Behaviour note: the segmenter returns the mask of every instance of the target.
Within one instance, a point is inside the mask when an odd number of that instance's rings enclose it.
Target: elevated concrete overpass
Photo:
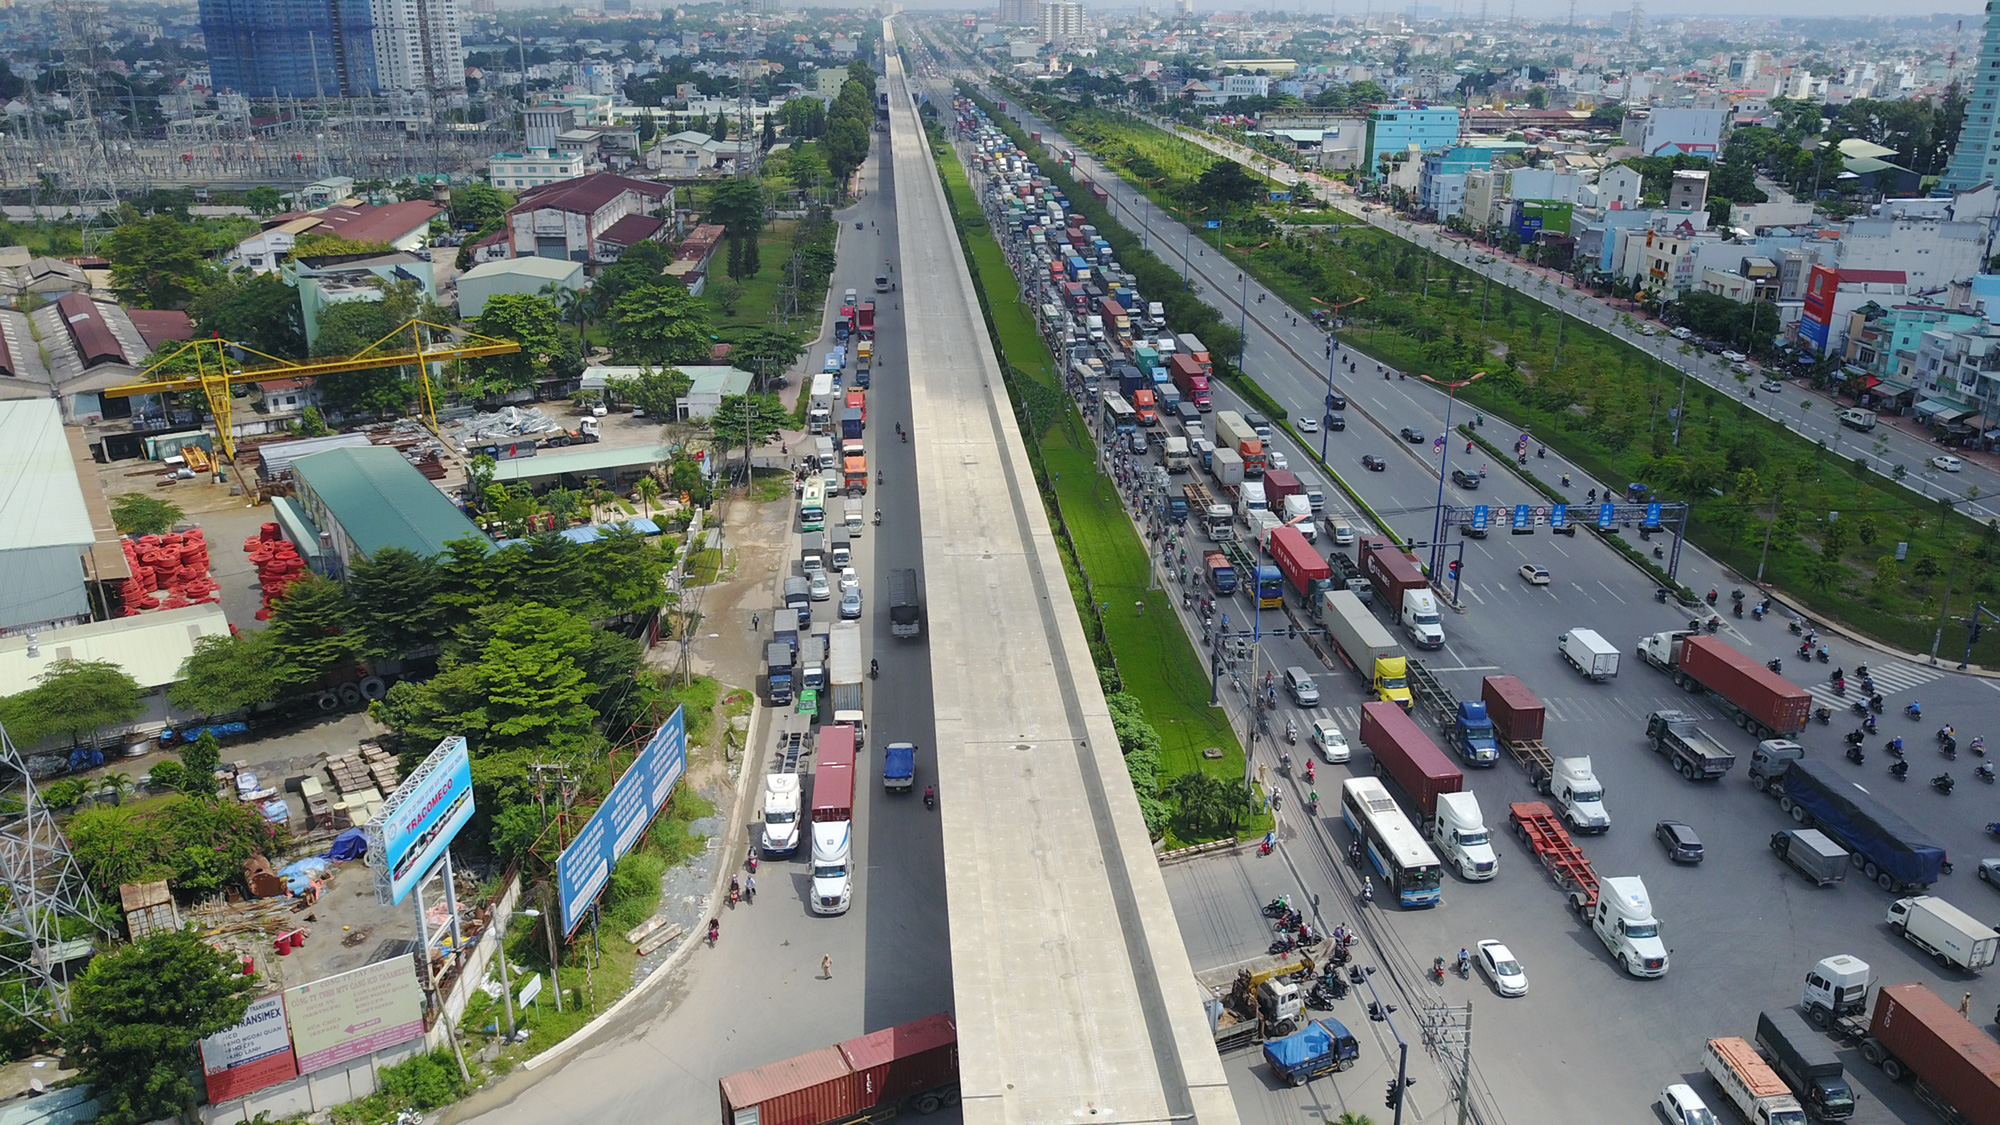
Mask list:
[[[896,272],[907,327],[928,644],[936,710],[936,749],[965,1121],[979,1125],[1181,1122],[1234,1125],[1238,1116],[1203,1016],[1202,1001],[1117,743],[1110,717],[907,80],[885,23],[896,211],[904,255]]]

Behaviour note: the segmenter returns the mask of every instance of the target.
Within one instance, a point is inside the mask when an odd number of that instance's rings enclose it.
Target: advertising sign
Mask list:
[[[420,1036],[425,1033],[422,992],[412,960],[401,956],[285,991],[284,999],[300,1073],[311,1073]]]
[[[288,1030],[282,994],[273,994],[251,1001],[242,1020],[235,1026],[200,1041],[200,1050],[210,1103],[218,1104],[245,1096],[270,1085],[293,1078],[299,1073]]]
[[[1824,352],[1830,332],[1830,325],[1803,317],[1799,323],[1799,337],[1808,343],[1816,352]]]
[[[426,760],[403,782],[365,829],[369,842],[369,860],[380,902],[397,905],[423,879],[473,813],[473,795],[467,743],[463,737],[451,737],[440,743]]]
[[[564,850],[557,860],[557,885],[564,931],[573,932],[581,917],[606,882],[613,864],[630,850],[667,801],[673,786],[685,770],[686,755],[684,715],[678,707],[620,778],[576,838]]]
[[[1839,280],[1838,270],[1816,264],[1809,272],[1803,304],[1803,320],[1824,326],[1831,324]]]

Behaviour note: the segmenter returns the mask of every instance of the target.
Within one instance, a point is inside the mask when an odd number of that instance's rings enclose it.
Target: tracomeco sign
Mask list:
[[[398,904],[423,879],[473,813],[473,797],[467,741],[461,736],[442,740],[427,759],[399,787],[365,829],[369,842],[369,860],[380,902]]]

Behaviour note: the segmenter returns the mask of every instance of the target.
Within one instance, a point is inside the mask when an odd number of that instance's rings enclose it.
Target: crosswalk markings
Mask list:
[[[1944,673],[1902,661],[1891,661],[1880,665],[1870,663],[1869,670],[1874,682],[1876,691],[1886,697],[1897,692],[1911,690],[1923,684],[1942,679]],[[1844,697],[1835,692],[1831,683],[1823,680],[1806,688],[1818,703],[1837,711],[1848,709],[1854,701],[1866,699],[1860,690],[1858,677],[1850,677],[1848,694]]]

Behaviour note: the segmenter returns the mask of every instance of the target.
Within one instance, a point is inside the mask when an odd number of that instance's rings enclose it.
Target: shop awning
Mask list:
[[[1865,375],[1861,381],[1861,389],[1865,391],[1871,391],[1877,387],[1883,385],[1883,381],[1880,379],[1871,375]]]
[[[1914,407],[1914,413],[1923,416],[1928,416],[1939,422],[1949,422],[1964,416],[1969,412],[1958,408],[1947,402],[1933,399],[1922,399]]]

